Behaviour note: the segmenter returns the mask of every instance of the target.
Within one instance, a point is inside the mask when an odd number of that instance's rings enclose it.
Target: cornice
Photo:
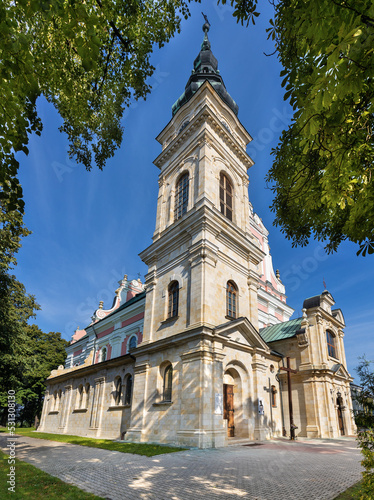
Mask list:
[[[193,117],[191,121],[166,147],[157,157],[154,161],[154,164],[160,169],[162,169],[163,165],[172,157],[174,153],[180,149],[182,145],[188,143],[189,140],[194,132],[204,123],[208,123],[230,149],[245,166],[246,166],[247,170],[254,165],[254,161],[249,156],[245,150],[235,138],[223,125],[218,119],[211,108],[206,104],[204,104],[197,114]],[[211,141],[214,141],[214,137],[210,137]]]
[[[265,253],[253,242],[249,239],[254,237],[245,233],[237,226],[229,223],[227,219],[214,207],[212,207],[205,203],[198,208],[195,207],[186,213],[184,217],[170,226],[162,232],[158,239],[142,252],[139,255],[144,262],[149,265],[157,259],[161,259],[163,255],[170,252],[170,247],[179,247],[181,243],[189,240],[191,235],[203,230],[207,231],[240,255],[244,259],[248,259],[256,264],[263,260]]]
[[[119,366],[123,364],[127,365],[135,362],[135,357],[131,354],[127,354],[122,356],[116,357],[109,360],[87,366],[82,366],[82,368],[77,368],[73,371],[69,371],[60,375],[56,375],[55,377],[46,379],[46,384],[54,384],[74,378],[78,378],[90,375],[103,369],[109,369],[113,367]]]
[[[229,121],[231,126],[239,137],[240,136],[244,143],[248,144],[252,140],[251,136],[232,110],[219,96],[209,81],[205,81],[198,90],[183,107],[181,107],[175,115],[158,135],[155,139],[162,144],[166,141],[168,135],[179,129],[179,133],[181,132],[180,128],[193,111],[198,110],[202,103],[208,99],[211,101],[212,107],[216,108],[220,114],[225,115],[225,119]]]

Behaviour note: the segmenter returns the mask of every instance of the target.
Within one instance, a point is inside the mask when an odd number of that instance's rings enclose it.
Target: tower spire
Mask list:
[[[208,33],[211,26],[206,15],[202,12],[205,21],[202,28],[204,33],[204,37],[199,54],[195,59],[191,75],[186,85],[184,93],[181,96],[172,106],[172,115],[174,116],[177,112],[197,91],[204,82],[208,81],[226,104],[227,104],[237,116],[239,107],[227,91],[222,78],[218,69],[218,62],[211,50],[211,44],[208,37]]]

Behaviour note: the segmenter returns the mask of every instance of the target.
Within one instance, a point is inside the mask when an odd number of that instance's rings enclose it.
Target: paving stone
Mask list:
[[[199,499],[224,500],[242,499],[255,500],[331,500],[361,478],[360,453],[353,438],[334,440],[311,439],[294,442],[279,440],[266,442],[261,446],[249,447],[237,445],[219,449],[191,450],[175,453],[148,457],[19,436],[16,449],[17,457],[64,481],[111,500],[195,500]],[[0,434],[0,445],[5,452],[6,436]]]

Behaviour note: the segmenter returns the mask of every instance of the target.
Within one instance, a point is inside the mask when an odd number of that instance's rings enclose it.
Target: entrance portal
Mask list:
[[[339,405],[338,410],[338,420],[340,433],[341,435],[345,435],[344,426],[342,411],[341,407]]]
[[[223,389],[224,387],[224,413],[223,418],[227,420],[227,427],[228,437],[235,437],[234,412],[234,385],[224,384]]]

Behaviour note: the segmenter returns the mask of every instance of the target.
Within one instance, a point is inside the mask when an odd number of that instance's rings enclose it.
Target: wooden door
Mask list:
[[[339,427],[341,435],[345,435],[344,426],[342,411],[340,406],[338,406],[338,419]]]
[[[224,384],[224,419],[227,419],[227,425],[228,437],[235,437],[234,414],[234,386],[232,385]]]

